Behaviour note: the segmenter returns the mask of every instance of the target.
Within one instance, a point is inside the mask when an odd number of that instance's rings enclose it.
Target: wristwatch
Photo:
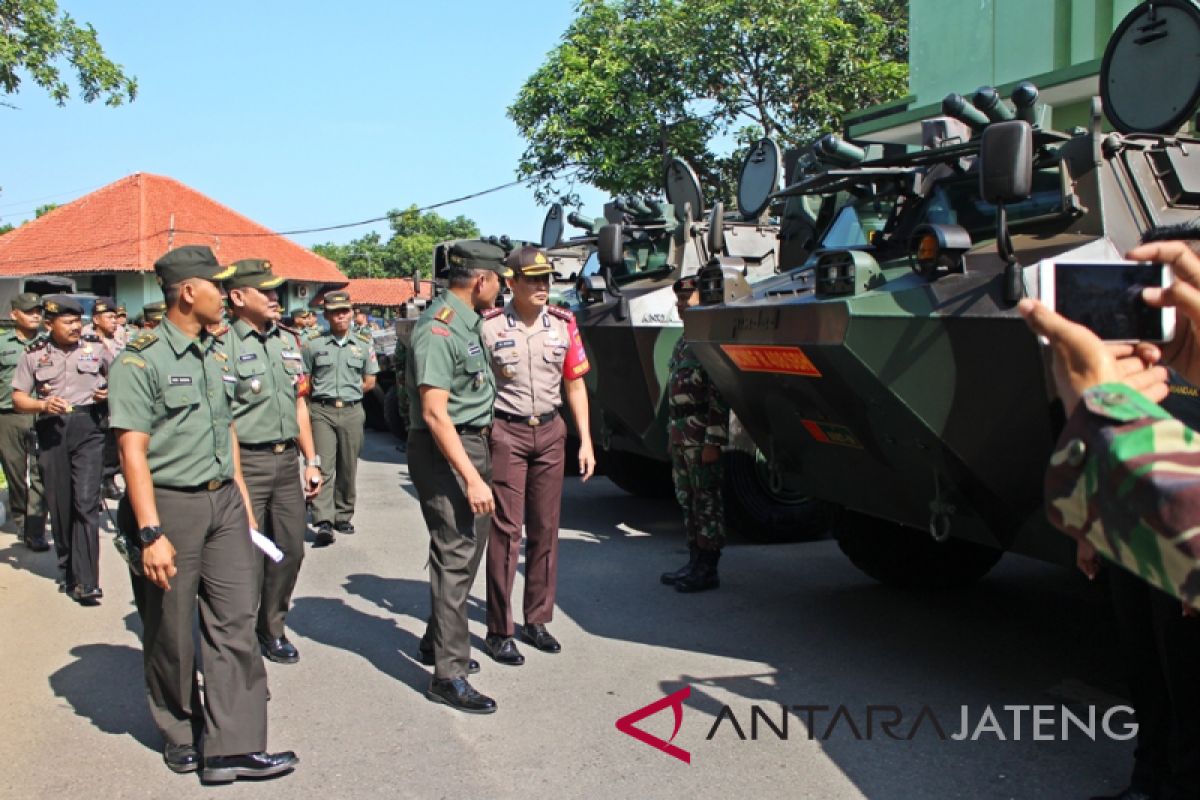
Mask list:
[[[143,546],[148,546],[153,544],[157,539],[164,534],[160,526],[148,526],[141,528],[138,532],[138,538]]]
[[[315,467],[319,468],[321,465],[321,458],[319,454],[314,456],[310,459],[305,459],[305,467]]]

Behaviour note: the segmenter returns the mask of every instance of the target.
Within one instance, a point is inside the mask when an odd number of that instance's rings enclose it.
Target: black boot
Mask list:
[[[42,515],[27,515],[24,522],[23,541],[28,548],[36,552],[45,552],[50,546],[46,539],[45,534],[46,517]]]
[[[720,583],[717,567],[720,557],[720,550],[700,550],[694,567],[690,572],[675,581],[675,591],[687,593],[696,592],[719,588]]]
[[[689,560],[685,565],[675,571],[665,572],[661,574],[660,579],[663,584],[668,585],[674,585],[678,580],[691,572],[694,568],[697,562],[699,550],[695,545],[689,545]]]

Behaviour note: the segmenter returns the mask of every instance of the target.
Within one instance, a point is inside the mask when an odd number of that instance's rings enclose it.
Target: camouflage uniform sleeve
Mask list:
[[[704,444],[722,446],[726,444],[728,440],[729,417],[730,407],[705,371],[709,392],[709,408],[704,435]]]
[[[1077,540],[1086,539],[1101,556],[1189,604],[1200,607],[1200,440],[1197,433],[1137,392],[1122,384],[1105,384],[1086,391],[1053,452],[1046,477],[1045,490],[1048,517],[1055,526]]]

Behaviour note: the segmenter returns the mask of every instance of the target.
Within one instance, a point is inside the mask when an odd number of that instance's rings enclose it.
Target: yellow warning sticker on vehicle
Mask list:
[[[809,377],[822,377],[821,373],[807,356],[798,346],[742,345],[723,344],[721,348],[739,370],[744,371],[799,375]]]

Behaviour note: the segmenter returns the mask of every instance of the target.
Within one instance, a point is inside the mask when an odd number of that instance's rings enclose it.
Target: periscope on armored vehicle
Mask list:
[[[990,87],[945,98],[941,115],[921,122],[919,147],[824,137],[794,161],[787,187],[773,195],[775,202],[808,204],[818,236],[810,255],[781,263],[781,274],[754,281],[738,267],[714,262],[700,271],[702,306],[685,313],[686,336],[773,471],[800,492],[838,507],[833,530],[841,548],[863,571],[884,582],[912,586],[961,586],[986,574],[1006,550],[1071,564],[1070,541],[1051,532],[1042,511],[1042,475],[1064,415],[1047,379],[1045,354],[1014,308],[1020,297],[1037,294],[1043,262],[1110,262],[1119,260],[1151,226],[1190,222],[1200,210],[1200,140],[1180,132],[1197,111],[1200,77],[1178,65],[1195,61],[1171,50],[1200,34],[1199,29],[1139,42],[1137,19],[1143,4],[1119,26],[1106,50],[1088,124],[1065,133],[1042,126],[1046,107],[1033,83],[1019,83],[1006,99]],[[1170,25],[1197,27],[1196,16],[1179,14]],[[1137,77],[1165,76],[1161,85]]]

